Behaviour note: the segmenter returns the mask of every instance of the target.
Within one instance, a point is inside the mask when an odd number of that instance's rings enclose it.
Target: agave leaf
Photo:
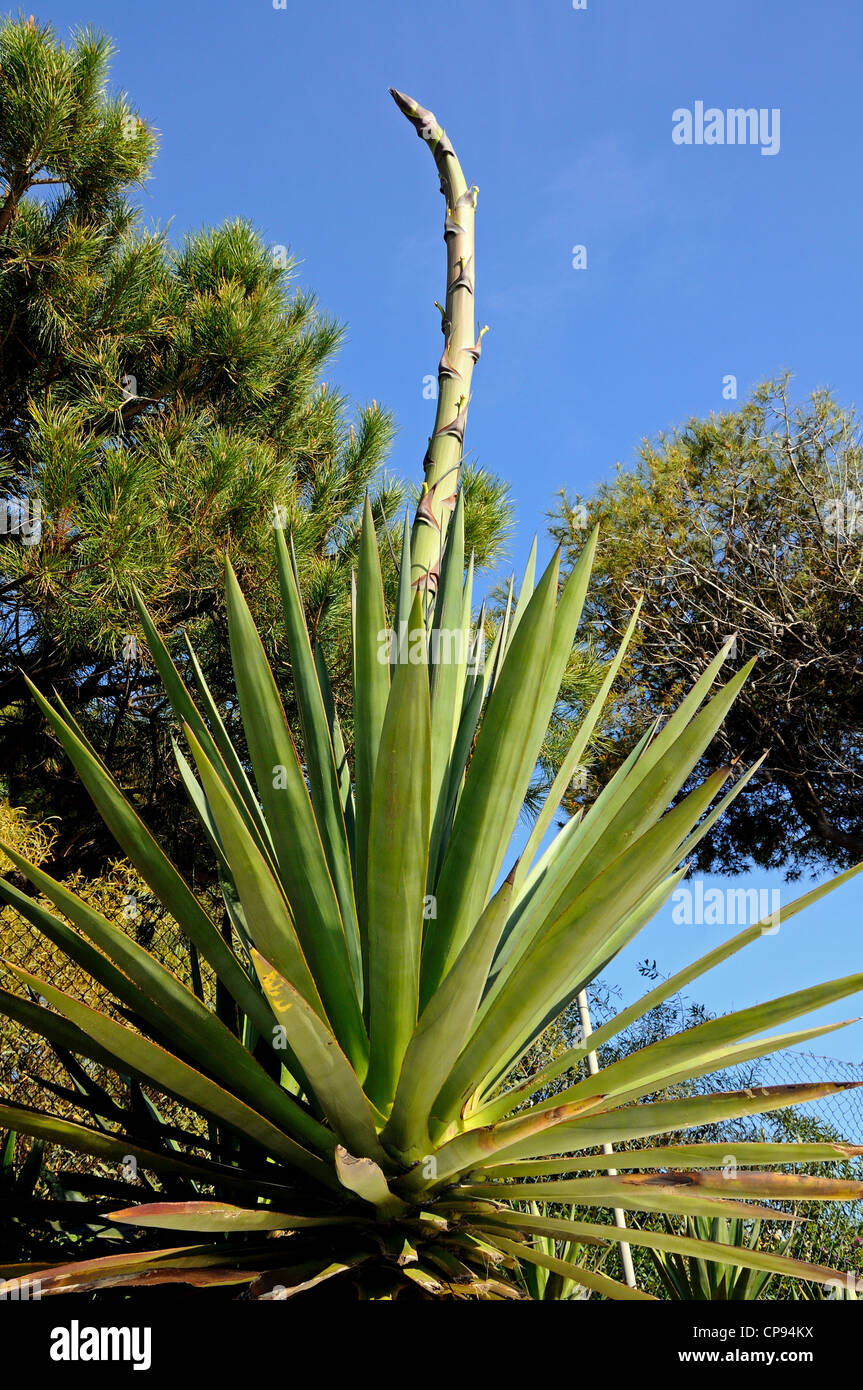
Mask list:
[[[533,759],[522,794],[526,791],[548,722],[551,716],[570,655],[581,615],[596,547],[598,532],[596,527],[589,537],[576,563],[566,581],[556,609],[548,659],[541,672],[536,699],[536,710],[529,738]],[[498,867],[503,858],[515,821],[507,832],[501,836],[498,847]],[[513,634],[506,661],[515,660],[516,640]]]
[[[451,1251],[442,1247],[430,1248],[427,1257],[428,1263],[441,1270],[450,1281],[457,1281],[470,1283],[476,1278],[475,1271]],[[417,1258],[416,1251],[413,1251],[413,1261]]]
[[[303,736],[305,764],[312,804],[340,909],[357,993],[361,999],[363,988],[362,963],[348,839],[340,792],[338,773],[326,709],[310,644],[293,558],[289,556],[282,531],[276,529],[277,564],[291,660],[294,688]]]
[[[506,1184],[504,1188],[499,1183],[471,1183],[456,1188],[453,1195],[464,1193],[466,1197],[520,1200],[531,1198],[553,1202],[573,1202],[580,1206],[596,1206],[650,1212],[663,1212],[690,1216],[738,1216],[742,1219],[762,1218],[780,1221],[793,1219],[790,1215],[768,1208],[732,1200],[733,1191],[722,1192],[719,1185],[702,1193],[688,1174],[637,1175],[579,1179],[568,1181],[544,1181]],[[739,1196],[753,1195],[740,1187]]]
[[[267,1010],[258,991],[225,941],[176,868],[164,853],[108,773],[66,725],[34,686],[30,685],[34,698],[66,751],[104,820],[125,853],[179,926],[194,943],[228,989],[240,1008],[261,1026],[267,1027]]]
[[[441,1278],[430,1271],[414,1265],[404,1267],[401,1273],[412,1282],[417,1284],[427,1295],[438,1295],[443,1293],[445,1285]]]
[[[369,1259],[369,1251],[363,1251],[346,1255],[342,1260],[321,1266],[319,1261],[273,1270],[257,1278],[248,1291],[250,1299],[263,1301],[283,1301],[316,1287],[332,1278],[348,1272]]]
[[[602,1155],[575,1156],[563,1159],[497,1165],[485,1168],[484,1175],[489,1178],[532,1177],[612,1167],[619,1169],[654,1169],[733,1168],[738,1165],[782,1165],[798,1163],[843,1162],[863,1155],[863,1146],[842,1143],[742,1142],[730,1140],[724,1143],[703,1143],[622,1151],[618,1150],[606,1160]]]
[[[616,1107],[660,1090],[665,1090],[679,1082],[692,1080],[720,1069],[735,1067],[764,1056],[791,1048],[824,1036],[859,1020],[853,1019],[832,1024],[779,1034],[755,1042],[733,1044],[702,1053],[698,1060],[682,1067],[664,1071],[651,1080],[646,1080],[626,1091],[614,1093],[608,1100]],[[568,1093],[560,1092],[561,1098]]]
[[[577,836],[585,816],[580,812],[572,817],[554,838],[527,876],[522,878],[517,900],[492,972],[497,976],[508,963],[514,949],[525,950],[525,943],[520,940],[527,927],[534,931],[539,917],[536,911],[538,896],[552,870],[560,874],[562,864],[568,860],[571,845],[577,843]],[[591,809],[594,814],[601,813],[605,797],[613,792],[616,785],[627,777],[649,743],[653,730],[647,730],[607,784]],[[515,882],[519,888],[519,875]]]
[[[366,496],[360,542],[354,622],[353,663],[354,781],[356,828],[356,899],[363,954],[364,976],[368,980],[368,919],[367,886],[369,867],[369,829],[374,779],[380,741],[390,690],[389,663],[382,642],[387,626],[380,566],[374,522],[369,501]]]
[[[494,658],[495,645],[500,635],[499,630],[488,656],[484,652],[484,608],[479,615],[475,648],[465,677],[462,709],[453,745],[445,791],[442,795],[443,812],[439,822],[437,858],[429,877],[429,890],[436,890],[440,876],[441,862],[450,839],[452,826],[464,786],[466,766],[469,760],[483,705],[484,691],[483,664],[487,667]]]
[[[326,1017],[324,1006],[299,940],[289,906],[278,883],[237,811],[232,798],[226,793],[191,730],[185,730],[226,856],[232,867],[232,874],[243,908],[244,919],[251,935],[260,950],[276,963],[280,972],[290,979],[322,1016]]]
[[[626,1174],[611,1178],[579,1178],[574,1180],[509,1183],[503,1188],[497,1183],[468,1184],[458,1190],[479,1197],[503,1197],[520,1200],[535,1196],[550,1201],[568,1200],[579,1204],[592,1204],[597,1197],[610,1197],[609,1204],[618,1206],[617,1195],[629,1192],[634,1194],[676,1192],[719,1197],[756,1198],[773,1201],[789,1200],[800,1201],[825,1200],[856,1201],[863,1199],[863,1182],[796,1174],[737,1170],[720,1172],[671,1172],[656,1174]],[[768,1209],[761,1215],[770,1220],[786,1219],[782,1212]],[[745,1208],[744,1219],[750,1219],[757,1208]]]
[[[406,511],[403,529],[401,554],[395,616],[395,632],[400,643],[402,633],[407,633],[414,593],[411,582],[411,528],[409,518]],[[391,677],[399,658],[399,648],[397,644],[392,652]]]
[[[632,760],[624,775],[614,777],[588,813],[566,838],[566,858],[559,854],[549,863],[531,903],[531,912],[538,922],[555,918],[589,878],[595,878],[601,867],[614,859],[623,847],[635,840],[675,797],[715,734],[752,667],[750,662],[728,682],[699,714],[677,726],[677,713],[655,737],[645,739],[638,757]],[[706,691],[706,671],[687,697],[681,709],[698,693],[698,704]],[[669,729],[678,728],[677,738],[669,741]]]
[[[720,791],[729,774],[729,768],[720,768],[639,838],[633,838],[617,858],[609,863],[598,853],[590,866],[596,872],[584,875],[580,886],[573,883],[574,897],[561,896],[557,905],[561,910],[556,917],[549,913],[543,916],[531,907],[521,917],[519,938],[498,973],[487,1000],[487,1010],[513,986],[528,961],[541,959],[550,942],[565,933],[571,935],[571,927],[584,916],[589,914],[591,930],[580,933],[572,967],[570,992],[592,977],[634,937],[648,919],[644,911],[671,890],[670,876],[680,862],[684,836]],[[598,914],[586,905],[599,894],[599,901],[607,901],[607,894],[616,877],[625,879],[628,891],[619,897],[616,915]],[[644,856],[652,852],[652,863]]]
[[[108,1052],[124,1064],[123,1069],[222,1122],[237,1132],[252,1139],[268,1152],[278,1154],[283,1160],[327,1185],[331,1185],[330,1169],[323,1161],[210,1078],[156,1044],[17,967],[8,966],[14,975],[42,995],[66,1018],[75,1025],[103,1051]],[[292,1126],[295,1132],[323,1147],[330,1143],[326,1130],[296,1107]]]
[[[409,1159],[415,1159],[430,1151],[429,1117],[436,1094],[459,1055],[476,1014],[492,959],[508,913],[513,893],[511,875],[496,893],[482,915],[454,965],[423,1011],[407,1049],[388,1126],[384,1132],[384,1140]]]
[[[148,996],[139,989],[98,950],[54,916],[40,904],[6,880],[0,878],[0,899],[14,908],[52,943],[115,996],[143,1018],[149,1019],[157,1028],[164,1029],[169,1020],[159,1009],[154,1008]],[[22,873],[35,882],[38,871],[12,849],[0,841],[0,848]]]
[[[668,879],[663,879],[672,867],[692,851],[730,804],[740,794],[763,761],[763,757],[739,779],[700,820],[695,830],[662,862],[658,864],[655,879],[657,888],[646,895],[639,906],[607,940],[605,944],[583,968],[585,977],[579,984],[579,988],[606,968],[615,955],[629,942],[655,913],[665,900],[664,887],[670,893],[689,868],[686,864]],[[725,770],[717,772],[714,786],[719,787]]]
[[[149,1203],[108,1213],[105,1219],[140,1227],[208,1233],[296,1230],[305,1228],[330,1226],[339,1223],[340,1217],[329,1215],[298,1215],[275,1211],[268,1207],[246,1208],[210,1201],[187,1201],[185,1202]]]
[[[519,1052],[537,1024],[576,987],[592,954],[624,914],[630,912],[652,885],[657,863],[664,864],[717,791],[717,774],[661,819],[597,876],[522,957],[518,972],[492,988],[487,997],[476,1030],[437,1100],[434,1115],[447,1122],[477,1086],[501,1073],[512,1056]]]
[[[760,769],[768,755],[765,753],[748,768],[729,789],[710,812],[697,826],[681,847],[681,856],[685,858],[691,855],[693,850],[725,812],[728,807]]]
[[[742,1267],[790,1275],[797,1278],[825,1283],[844,1282],[844,1276],[841,1272],[781,1255],[726,1245],[721,1243],[678,1236],[658,1231],[605,1225],[538,1216],[516,1212],[498,1211],[471,1222],[493,1240],[498,1229],[516,1229],[578,1240],[586,1235],[601,1235],[607,1240],[674,1252]]]
[[[431,660],[431,756],[430,803],[434,811],[429,862],[435,867],[446,820],[446,801],[443,790],[449,774],[451,757],[461,712],[467,663],[468,628],[462,626],[464,559],[464,501],[460,491],[452,522],[448,529],[446,547],[431,636],[432,645]]]
[[[99,1128],[107,1133],[111,1132],[105,1120],[117,1123],[124,1123],[129,1117],[111,1098],[107,1092],[88,1077],[93,1089],[89,1090],[76,1075],[73,1086],[64,1086],[40,1076],[38,1080],[40,1089],[70,1105],[87,1112]],[[54,1051],[61,1059],[65,1068],[68,1061],[77,1066],[74,1058],[60,1047],[55,1047]],[[81,1174],[82,1180],[86,1180],[87,1175]]]
[[[107,765],[82,728],[56,690],[53,694],[55,707],[59,710],[63,720],[81,743],[105,772],[110,775]]]
[[[382,1219],[397,1217],[404,1214],[408,1209],[405,1203],[389,1188],[386,1178],[379,1166],[368,1157],[355,1157],[341,1146],[337,1146],[335,1152],[335,1165],[338,1178],[343,1186],[376,1208]]]
[[[475,556],[472,551],[467,564],[463,587],[463,603],[461,624],[463,628],[467,629],[471,626],[473,609],[473,589]]]
[[[557,1258],[553,1255],[525,1243],[515,1243],[496,1233],[493,1239],[498,1249],[517,1258],[538,1265],[602,1296],[617,1301],[656,1301],[654,1296],[636,1288],[631,1288],[596,1271]]]
[[[379,1142],[371,1108],[354,1071],[331,1032],[301,995],[262,955],[253,950],[253,962],[276,1019],[284,1028],[292,1050],[298,1058],[309,1084],[337,1134],[345,1145],[350,1144],[352,1152],[386,1163],[387,1157]]]
[[[119,1070],[118,1058],[106,1048],[100,1047],[70,1021],[43,1006],[0,988],[0,1014],[13,1020],[48,1040],[51,1044],[65,1048],[71,1053],[91,1059],[113,1071]],[[11,968],[8,962],[2,961],[6,968]]]
[[[154,1172],[212,1183],[222,1183],[254,1195],[291,1196],[292,1190],[286,1186],[259,1176],[250,1176],[239,1169],[198,1157],[191,1158],[175,1153],[149,1149],[130,1136],[93,1129],[78,1122],[49,1115],[25,1106],[14,1105],[0,1101],[0,1123],[14,1123],[19,1132],[72,1151],[84,1153],[121,1167],[126,1159],[134,1158],[140,1167]],[[274,1167],[273,1174],[283,1176],[282,1171]]]
[[[493,968],[493,974],[499,974],[516,944],[516,938],[522,934],[522,919],[534,910],[538,894],[555,866],[558,876],[561,871],[557,861],[567,860],[570,852],[570,840],[575,844],[586,813],[584,808],[579,808],[566,823],[558,823],[559,829],[529,872],[519,872],[516,876],[517,899],[501,950]],[[594,813],[601,811],[604,796],[612,790],[615,783],[626,777],[649,742],[652,730],[647,730],[615,773],[590,809]]]
[[[512,640],[527,609],[535,587],[535,583],[537,556],[537,536],[534,534],[518,594],[518,598],[510,627],[508,645]]]
[[[213,1261],[210,1268],[200,1258],[168,1265],[143,1265],[137,1270],[112,1270],[105,1266],[96,1267],[90,1280],[70,1275],[58,1283],[40,1274],[40,1297],[60,1293],[73,1293],[82,1294],[117,1287],[128,1289],[139,1286],[152,1287],[158,1285],[176,1284],[195,1288],[218,1287],[246,1284],[259,1273],[258,1262],[249,1257],[249,1264],[225,1263],[223,1255],[220,1262]]]
[[[163,1038],[171,1037],[190,1057],[278,1124],[290,1126],[295,1122],[297,1107],[225,1025],[169,971],[127,935],[71,892],[10,849],[9,857],[45,896],[100,948],[114,964],[110,967],[119,983],[113,984],[109,975],[102,982],[144,1018],[153,1023]],[[48,936],[65,950],[77,943],[96,956],[92,948],[24,894],[17,895],[23,900],[19,908]],[[0,880],[0,897],[12,897],[18,890]]]
[[[614,657],[609,665],[600,688],[584,718],[538,814],[520,862],[522,866],[522,876],[527,873],[558,809],[572,777],[582,758],[604,707],[635,630],[643,600],[639,598],[621,642]]]
[[[848,881],[863,869],[863,862],[824,882],[779,910],[779,923],[772,922],[773,914],[748,927],[696,961],[665,980],[592,1033],[589,1046],[570,1049],[540,1068],[524,1085],[514,1089],[511,1094],[514,1100],[527,1088],[531,1094],[548,1084],[580,1061],[588,1051],[597,1049],[668,998],[672,997],[701,975],[720,964],[746,946],[764,938],[767,932],[773,933],[778,927],[829,892]]]
[[[493,659],[489,664],[484,685],[486,693],[495,688],[507,653],[510,634],[510,624],[513,607],[514,575],[509,578],[507,586],[506,600],[497,635],[497,644]]]
[[[631,789],[630,779],[655,738],[660,722],[658,717],[646,729],[605,785],[589,808],[590,814],[598,816],[605,813],[614,799],[625,790],[624,784],[629,783]],[[560,854],[569,855],[571,849],[578,841],[578,836],[586,811],[580,810],[561,828],[560,833],[554,836],[540,858],[533,866],[522,890],[525,894],[536,879],[544,875]]]
[[[96,1084],[84,1069],[60,1049],[54,1050],[74,1079],[76,1089],[65,1088],[40,1078],[40,1086],[79,1111],[83,1109],[99,1129],[115,1140],[125,1134],[129,1143],[138,1146],[141,1153],[170,1152],[180,1157],[186,1157],[185,1146],[215,1152],[215,1147],[204,1138],[164,1123],[151,1102],[149,1112],[141,1102],[143,1094],[137,1081],[129,1079],[129,1104],[125,1110],[114,1104],[104,1088]],[[157,1190],[147,1173],[136,1168],[134,1182],[124,1183],[106,1178],[102,1173],[71,1173],[65,1180],[62,1171],[57,1176],[61,1187],[75,1192],[118,1193],[138,1201]],[[195,1195],[200,1185],[190,1170],[186,1173],[159,1173],[165,1197]],[[91,1131],[82,1120],[83,1134],[80,1149],[86,1152],[86,1135]],[[218,1169],[214,1169],[206,1180],[221,1182]],[[230,1168],[221,1169],[221,1178],[230,1178]],[[131,1161],[127,1146],[126,1156]]]
[[[863,986],[863,973],[791,993],[764,1004],[713,1019],[638,1050],[603,1069],[600,1076],[586,1078],[566,1091],[567,1098],[579,1099],[601,1092],[618,1103],[657,1087],[656,1083],[671,1075],[687,1077],[697,1074],[689,1067],[697,1067],[705,1055],[711,1064],[721,1060],[729,1044],[777,1026],[860,991]],[[774,1050],[779,1050],[780,1039],[763,1040]],[[541,1105],[541,1109],[560,1101],[559,1096]],[[824,1031],[831,1031],[842,1024],[825,1025]]]
[[[572,1106],[564,1105],[551,1112],[537,1113],[532,1109],[495,1125],[464,1131],[440,1145],[429,1158],[433,1160],[428,1176],[425,1164],[413,1166],[399,1183],[399,1191],[406,1195],[417,1196],[429,1190],[437,1191],[457,1178],[512,1148],[514,1157],[519,1156],[520,1147],[534,1139],[541,1143],[543,1133],[553,1134],[567,1128],[567,1121],[600,1107],[602,1098],[593,1098],[585,1102],[577,1102]]]
[[[582,1117],[562,1123],[534,1138],[528,1138],[513,1147],[506,1157],[515,1161],[536,1157],[548,1157],[576,1150],[599,1147],[604,1143],[624,1143],[628,1141],[789,1107],[842,1092],[862,1084],[855,1082],[824,1082],[774,1086],[755,1086],[742,1091],[717,1093],[676,1100],[651,1102],[608,1111],[593,1110]]]
[[[210,805],[189,761],[185,756],[176,739],[172,736],[172,749],[181,779],[191,802],[196,810],[217,861],[220,874],[230,878],[230,865],[224,850]],[[265,847],[258,841],[259,847],[266,853]]]
[[[191,646],[189,650],[194,673],[205,700],[208,716],[215,731],[215,738],[206,724],[156,627],[138,590],[133,588],[133,596],[148,646],[177,718],[192,729],[230,794],[234,797],[250,831],[257,837],[264,853],[271,850],[269,833],[258,803],[237,753],[227,734]]]
[[[127,1253],[99,1257],[38,1270],[41,1296],[65,1292],[85,1292],[118,1284],[126,1286],[142,1283],[178,1282],[201,1286],[210,1284],[246,1282],[267,1263],[253,1259],[259,1252],[249,1250],[250,1263],[248,1268],[218,1268],[226,1261],[224,1247],[186,1245],[162,1250]],[[19,1286],[18,1281],[9,1281],[6,1291],[14,1296]],[[33,1279],[33,1266],[26,1278]]]
[[[596,881],[603,869],[616,861],[625,849],[655,827],[656,819],[676,796],[717,731],[748,674],[751,663],[733,677],[683,731],[661,759],[655,758],[656,740],[648,746],[605,806],[596,803],[570,839],[568,862],[557,859],[530,906],[535,925],[526,935],[539,937],[548,924],[559,919],[588,884]],[[648,773],[643,771],[645,763],[651,763]],[[693,817],[689,830],[698,818]]]
[[[499,681],[488,702],[467,775],[437,886],[438,917],[434,931],[427,935],[423,955],[422,1001],[424,1006],[461,949],[475,921],[484,908],[499,868],[501,856],[511,837],[535,761],[545,724],[536,694],[541,672],[548,666],[554,629],[558,563],[556,555],[536,591],[511,647]]]
[[[710,662],[671,716],[659,729],[640,760],[634,781],[636,785],[654,770],[656,766],[674,746],[684,734],[713,687],[718,676],[730,653],[734,640],[731,636]],[[750,660],[732,679],[737,689],[743,684],[755,662]],[[626,793],[619,786],[616,790],[616,799],[621,801]]]
[[[249,750],[259,792],[276,849],[279,873],[299,941],[336,1034],[354,1065],[363,1067],[367,1053],[367,1042],[351,966],[345,931],[310,797],[272,673],[248,608],[230,566],[227,570],[227,609],[235,676]],[[190,740],[201,777],[225,842],[220,817],[229,825],[236,815],[224,796],[220,797],[209,765],[191,734]],[[308,979],[298,978],[273,946],[256,937],[258,947],[312,1004]],[[233,828],[233,841],[238,842],[240,828]],[[252,933],[262,931],[259,918]]]
[[[428,673],[425,661],[401,660],[395,672],[381,736],[370,812],[368,896],[370,1059],[366,1090],[379,1109],[385,1110],[392,1102],[402,1062],[417,1021],[420,959],[430,831],[430,719]],[[411,613],[410,629],[411,657],[416,636],[424,637],[421,596],[417,593]]]
[[[511,1090],[494,1095],[508,1073],[513,1070],[551,1023],[568,1007],[588,981],[598,973],[591,964],[581,966],[580,976],[546,1013],[525,1038],[518,1052],[514,1053],[491,1081],[485,1081],[478,1095],[478,1101],[482,1101],[480,1112],[476,1113],[477,1123],[492,1122],[507,1113],[524,1098],[523,1091],[530,1095],[537,1089],[530,1080]],[[618,927],[595,955],[602,957],[601,969],[623,949],[653,918],[687,872],[686,865],[674,874],[660,882],[642,897],[634,909],[625,916]]]
[[[352,871],[355,875],[355,812],[353,792],[345,745],[339,720],[335,709],[335,705],[324,658],[320,646],[316,644],[314,652],[314,659],[329,726],[339,785],[339,791],[343,812],[351,857]]]
[[[259,831],[262,851],[275,865],[275,852],[269,827],[264,817],[260,804],[247,775],[243,764],[233,747],[215,701],[210,691],[194,649],[188,637],[184,633],[184,638],[191,670],[199,696],[217,747],[236,786],[240,791]]]
[[[471,670],[479,675],[485,656],[485,642],[484,625],[478,625],[474,629],[473,614],[473,592],[475,559],[473,551],[468,560],[466,569],[463,576],[462,593],[462,606],[459,626],[465,635],[474,635],[465,654],[469,658],[460,664],[460,680],[461,696],[459,705],[455,711],[451,746],[454,753],[456,736],[464,713],[468,675]]]

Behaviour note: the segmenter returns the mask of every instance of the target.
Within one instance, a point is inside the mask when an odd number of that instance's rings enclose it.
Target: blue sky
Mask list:
[[[162,151],[142,201],[147,216],[160,223],[174,217],[173,234],[238,215],[249,217],[271,244],[288,244],[301,259],[301,279],[350,330],[333,379],[358,401],[376,398],[394,411],[400,426],[391,464],[416,478],[435,407],[422,394],[423,379],[437,364],[443,267],[442,206],[431,160],[387,95],[393,84],[433,109],[456,144],[468,179],[480,185],[476,303],[490,329],[475,381],[467,443],[477,460],[510,480],[519,518],[511,559],[519,564],[560,488],[587,490],[632,456],[640,437],[723,407],[722,378],[735,374],[742,399],[755,382],[788,368],[800,393],[829,383],[847,405],[859,399],[861,132],[857,99],[863,11],[838,0],[724,0],[591,0],[578,12],[569,0],[363,0],[285,0],[190,0],[123,5],[100,0],[45,0],[36,13],[62,30],[87,23],[109,31],[118,45],[113,77],[161,134]],[[852,885],[698,984],[696,995],[713,1008],[736,1007],[860,968],[861,890]],[[706,106],[780,109],[781,145],[774,157],[750,147],[673,144],[672,112],[701,100]],[[633,964],[648,955],[669,971],[715,944],[723,928],[673,926],[666,912],[611,974],[627,999],[643,987]],[[863,1026],[857,1025],[815,1049],[859,1061]],[[572,269],[573,246],[587,247],[587,269]],[[853,1001],[825,1012],[825,1020],[854,1013]],[[781,879],[759,875],[754,886],[776,886]]]

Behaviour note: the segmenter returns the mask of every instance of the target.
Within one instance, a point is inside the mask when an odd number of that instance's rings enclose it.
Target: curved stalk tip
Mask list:
[[[413,588],[426,590],[430,601],[437,591],[449,517],[455,505],[461,467],[473,369],[481,353],[481,339],[488,328],[475,328],[475,218],[478,188],[468,185],[451,142],[433,113],[408,96],[391,87],[393,99],[433,154],[446,204],[444,235],[447,251],[447,286],[444,306],[440,306],[444,347],[438,369],[438,391],[435,424],[424,460],[424,481],[413,525],[411,579]]]

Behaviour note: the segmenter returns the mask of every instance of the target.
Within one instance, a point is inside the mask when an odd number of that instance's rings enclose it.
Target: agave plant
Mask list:
[[[527,1295],[533,1301],[562,1301],[591,1297],[592,1291],[574,1280],[554,1271],[546,1260],[542,1263],[520,1261],[520,1274]],[[580,1245],[577,1240],[558,1240],[554,1236],[535,1234],[532,1240],[532,1253],[554,1258],[558,1264],[576,1264],[590,1254],[589,1268],[594,1273],[600,1272],[614,1252],[613,1245]],[[555,1210],[549,1203],[528,1202],[524,1207],[532,1217],[542,1217]],[[569,1221],[575,1221],[578,1209],[574,1205],[567,1208],[560,1208],[559,1212]]]
[[[215,921],[141,820],[63,703],[32,693],[124,853],[195,948],[201,987],[189,989],[119,927],[9,847],[3,850],[40,896],[0,879],[0,895],[104,990],[105,1008],[94,1008],[15,966],[19,990],[0,990],[0,1010],[69,1053],[129,1079],[135,1103],[124,1109],[90,1078],[74,1094],[85,1121],[0,1102],[0,1125],[100,1160],[87,1185],[103,1222],[166,1233],[163,1245],[38,1270],[43,1294],[162,1282],[238,1286],[255,1298],[281,1299],[324,1284],[346,1296],[522,1298],[541,1287],[520,1273],[531,1264],[556,1277],[551,1286],[625,1299],[647,1297],[578,1257],[585,1246],[623,1243],[827,1282],[838,1273],[773,1252],[607,1223],[607,1209],[709,1218],[777,1219],[776,1200],[860,1198],[862,1184],[769,1171],[771,1166],[834,1161],[863,1151],[839,1144],[695,1144],[641,1148],[609,1157],[601,1146],[664,1135],[833,1094],[842,1083],[782,1086],[645,1101],[673,1084],[830,1032],[834,1023],[759,1040],[758,1035],[862,988],[857,974],[704,1023],[580,1078],[582,1059],[638,1016],[744,947],[777,950],[773,919],[741,931],[527,1079],[514,1075],[522,1057],[586,984],[642,929],[681,880],[689,853],[752,774],[725,766],[680,800],[678,796],[745,679],[748,667],[714,690],[727,650],[717,653],[673,716],[638,745],[586,814],[546,841],[567,785],[586,750],[623,658],[637,613],[515,863],[509,850],[576,634],[596,543],[595,534],[561,587],[556,554],[537,581],[533,556],[487,652],[474,638],[471,561],[465,563],[463,502],[449,495],[460,453],[469,373],[478,347],[464,325],[472,301],[472,208],[452,148],[429,112],[398,96],[443,169],[450,267],[439,415],[413,535],[406,526],[396,613],[386,615],[374,522],[366,506],[353,607],[353,709],[349,740],[336,717],[324,660],[310,645],[290,542],[274,533],[302,746],[295,746],[270,666],[239,584],[228,564],[225,599],[245,750],[235,747],[192,651],[176,665],[142,604],[141,625],[191,756],[176,745],[177,764],[219,870],[225,920]],[[852,874],[852,869],[781,910],[782,922]],[[554,1213],[573,1203],[597,1216],[577,1221]],[[548,1085],[568,1076],[570,1084],[548,1099]],[[166,1119],[159,1094],[179,1107]]]
[[[650,1256],[669,1299],[688,1301],[751,1301],[770,1297],[775,1278],[772,1271],[742,1267],[654,1249]],[[792,1227],[788,1234],[778,1235],[775,1227],[758,1221],[748,1223],[738,1219],[690,1217],[684,1221],[687,1234],[698,1239],[736,1247],[763,1248],[785,1254],[792,1250],[797,1239],[797,1227]],[[835,1283],[826,1294],[820,1285],[793,1284],[791,1297],[810,1298],[838,1297],[857,1298],[853,1287],[836,1289]],[[664,1218],[665,1230],[674,1231],[673,1223]]]

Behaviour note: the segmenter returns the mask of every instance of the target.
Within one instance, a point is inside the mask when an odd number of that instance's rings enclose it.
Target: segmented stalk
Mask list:
[[[447,251],[447,285],[444,307],[440,306],[444,346],[438,370],[438,392],[435,425],[424,460],[424,482],[413,525],[411,579],[413,587],[427,591],[430,599],[436,594],[448,522],[455,503],[464,449],[464,440],[473,368],[480,356],[482,335],[488,330],[477,328],[474,315],[475,259],[475,217],[478,188],[468,186],[452,144],[433,113],[396,89],[390,89],[395,101],[433,153],[446,203],[444,234]]]

